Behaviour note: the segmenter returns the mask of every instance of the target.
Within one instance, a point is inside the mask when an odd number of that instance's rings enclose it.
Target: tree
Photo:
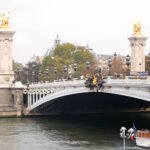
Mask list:
[[[64,57],[62,58],[66,59],[64,58],[68,59],[72,57],[75,50],[75,46],[73,44],[69,43],[65,43],[61,45],[57,45],[54,51],[54,56]]]
[[[49,70],[49,74],[50,80],[53,80],[55,78],[54,75],[54,67],[58,68],[57,69],[57,78],[64,78],[65,74],[65,69],[67,68],[66,72],[67,71],[72,72],[71,74],[75,74],[73,73],[76,71],[76,75],[79,77],[81,74],[83,75],[86,69],[86,61],[89,61],[91,65],[94,63],[94,58],[93,54],[89,51],[83,46],[74,46],[73,44],[69,43],[65,43],[57,45],[54,51],[54,57],[48,56],[47,56],[43,59],[42,66],[43,78],[45,78],[45,74],[44,72],[48,66]],[[77,70],[76,70],[74,70],[74,63],[78,64],[77,65]],[[66,68],[63,67],[66,66]]]
[[[91,65],[93,62],[93,58],[94,60],[93,54],[91,54],[88,50],[84,49],[80,49],[74,53],[73,58],[76,63],[81,64],[85,64],[86,61],[90,61]]]
[[[23,65],[21,63],[13,61],[13,69],[14,73],[17,69],[23,69]]]
[[[47,80],[48,77],[48,80],[53,80],[54,78],[54,73],[53,75],[54,69],[53,71],[54,67],[54,58],[50,56],[47,56],[43,59],[42,64],[42,80]]]
[[[30,61],[27,63],[25,67],[23,67],[24,77],[24,81],[25,83],[29,82],[29,83],[33,82],[37,82],[41,81],[41,75],[39,74],[41,71],[41,63],[40,63],[35,60],[34,61]]]
[[[122,74],[125,76],[127,69],[126,64],[124,63],[122,58],[118,56],[114,56],[113,61],[112,59],[111,73],[113,75],[115,74],[113,73]]]

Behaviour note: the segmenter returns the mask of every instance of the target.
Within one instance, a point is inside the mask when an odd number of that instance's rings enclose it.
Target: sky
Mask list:
[[[14,39],[13,44],[13,59],[16,61],[24,64],[28,62],[33,55],[37,55],[42,56],[46,53],[47,49],[53,46],[55,37],[58,34],[62,42],[70,42],[74,44],[86,46],[88,44],[93,49],[95,53],[102,54],[107,54],[111,55],[115,52],[122,55],[126,55],[131,53],[129,44],[128,37],[132,36],[133,32],[133,24],[140,20],[142,27],[142,32],[145,37],[150,37],[150,0],[0,0],[0,12],[6,12],[10,11],[10,17],[11,17],[9,22],[10,30],[15,31]],[[147,54],[150,50],[150,40],[148,39],[146,43],[145,54]]]

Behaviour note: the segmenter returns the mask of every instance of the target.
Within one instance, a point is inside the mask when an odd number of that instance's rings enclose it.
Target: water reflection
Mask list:
[[[111,114],[95,115],[61,116],[38,117],[24,118],[0,118],[0,149],[5,150],[34,150],[32,149],[41,150],[104,150],[122,150],[122,140],[119,136],[119,130],[122,125],[126,126],[128,128],[132,127],[132,123],[134,122],[137,128],[141,129],[142,128],[150,128],[150,114],[135,114]],[[127,150],[135,149],[139,149],[135,145],[135,143],[127,140]]]

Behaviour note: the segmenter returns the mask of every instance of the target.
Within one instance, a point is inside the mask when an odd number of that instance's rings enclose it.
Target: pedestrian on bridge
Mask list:
[[[97,93],[99,88],[98,85],[100,78],[99,74],[95,74],[93,80],[93,84],[95,88],[96,86],[96,91]]]
[[[102,89],[103,91],[104,87],[103,85],[105,82],[103,78],[101,80],[100,78],[98,85],[99,89]]]
[[[93,83],[93,79],[94,77],[93,76],[89,76],[86,80],[85,82],[85,86],[91,89],[91,91],[94,87]]]

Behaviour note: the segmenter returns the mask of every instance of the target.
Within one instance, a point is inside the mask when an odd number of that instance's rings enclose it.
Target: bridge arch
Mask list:
[[[35,103],[34,103],[27,108],[28,112],[34,112],[32,111],[36,110],[42,106],[43,106],[48,103],[50,104],[51,103],[60,98],[67,97],[72,95],[87,94],[92,93],[96,93],[96,92],[87,88],[83,87],[81,88],[77,88],[64,90],[53,93],[51,93],[40,99]],[[147,97],[147,92],[140,91],[136,90],[131,90],[130,88],[130,90],[123,88],[125,89],[113,88],[114,89],[109,88],[105,88],[104,91],[102,91],[96,94],[99,94],[103,95],[101,94],[105,95],[104,94],[120,96],[133,99],[137,99],[137,101],[141,103],[145,103],[147,104],[150,100],[148,96]],[[145,105],[148,106],[150,105]]]

